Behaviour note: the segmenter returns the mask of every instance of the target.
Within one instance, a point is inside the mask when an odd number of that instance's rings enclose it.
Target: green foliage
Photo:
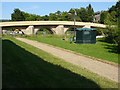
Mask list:
[[[98,28],[97,28],[96,32],[96,36],[100,35],[104,35],[103,31],[106,31],[104,29]]]
[[[67,12],[63,12],[62,15],[62,20],[67,21],[68,19],[68,13]]]
[[[116,11],[112,11],[111,13],[107,13],[106,16],[106,17],[104,21],[105,24],[110,25],[116,25],[117,23],[117,19],[116,15],[117,15]]]
[[[86,9],[88,14],[88,19],[87,17],[88,21],[89,22],[93,22],[94,11],[90,3],[89,5]]]
[[[114,6],[110,9],[109,10],[110,13],[108,13],[106,19],[105,17],[105,22],[104,23],[109,26],[107,26],[108,32],[106,34],[106,39],[112,43],[114,43],[118,44],[119,47],[120,43],[120,32],[119,27],[120,19],[119,21],[120,17],[119,15],[120,13],[119,9],[120,11],[120,6],[119,8],[120,4],[120,0],[119,2],[117,2],[115,6]],[[116,10],[118,11],[113,11]]]
[[[60,12],[62,11],[56,11],[55,13],[51,13],[48,15],[43,16],[32,14],[27,13],[19,10],[20,9],[15,9],[13,14],[11,16],[13,21],[24,21],[22,20],[29,21],[49,21],[47,20],[54,21],[73,21],[75,17],[76,20],[76,21],[91,22],[93,21],[94,11],[91,5],[89,3],[89,6],[85,8],[75,9],[75,12],[73,9],[71,8],[68,12],[66,11]],[[77,15],[75,16],[74,15],[75,13],[76,10]]]
[[[105,23],[106,24],[105,20],[107,18],[107,15],[111,20],[110,20],[112,24],[116,24],[117,21],[117,19],[120,13],[120,8],[119,8],[120,7],[120,1],[117,2],[116,5],[113,5],[111,8],[108,9],[107,11],[103,11],[101,12],[101,16],[100,16],[100,23],[104,24]],[[110,13],[108,14],[108,13]],[[109,14],[111,14],[109,15]]]
[[[57,18],[56,14],[52,13],[50,13],[49,16],[49,20],[52,21],[56,20]]]
[[[87,22],[88,20],[88,14],[85,8],[80,8],[79,14],[82,21],[83,22]]]
[[[107,16],[108,12],[106,11],[102,11],[100,15],[100,23],[104,24],[104,21]]]
[[[43,16],[42,15],[42,20],[47,21],[49,20],[49,16],[47,15]]]
[[[13,21],[34,21],[38,20],[36,21],[42,20],[41,16],[35,14],[31,14],[18,10],[20,9],[15,9],[11,16]],[[45,19],[46,21],[46,18]],[[48,19],[47,18],[47,20],[48,20]]]
[[[24,21],[25,19],[25,18],[22,12],[18,9],[14,9],[14,11],[11,16],[12,20],[15,21]]]
[[[41,20],[41,16],[33,14],[25,13],[27,12],[22,12],[25,18],[25,21],[33,21],[37,20],[37,21]]]

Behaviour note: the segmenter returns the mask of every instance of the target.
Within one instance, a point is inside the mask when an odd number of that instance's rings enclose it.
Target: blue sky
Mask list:
[[[116,4],[116,2],[2,2],[2,19],[11,19],[11,13],[13,13],[13,10],[16,8],[18,8],[23,11],[34,14],[41,15],[49,15],[49,13],[52,13],[58,11],[56,10],[64,11],[68,11],[72,8],[76,8],[85,7],[89,5],[90,4],[91,4],[95,12],[97,11],[106,10],[111,7],[111,6]]]

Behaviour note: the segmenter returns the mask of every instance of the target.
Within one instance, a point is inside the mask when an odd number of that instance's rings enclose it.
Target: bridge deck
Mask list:
[[[37,25],[74,25],[74,22],[72,21],[15,21],[13,22],[0,22],[0,27],[14,26],[26,26],[29,25],[27,26],[34,25],[32,26]],[[94,23],[86,22],[75,22],[75,25],[78,26],[86,26],[97,27],[104,28],[107,26],[103,24]]]

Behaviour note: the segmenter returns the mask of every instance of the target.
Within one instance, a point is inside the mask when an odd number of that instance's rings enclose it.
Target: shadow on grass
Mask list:
[[[120,52],[117,45],[111,44],[112,45],[108,44],[104,44],[106,49],[108,49],[109,52],[113,53],[120,54]]]
[[[3,69],[2,73],[3,77],[2,81],[3,89],[6,88],[96,88],[100,89],[100,86],[98,85],[94,82],[84,77],[71,72],[70,71],[63,68],[59,66],[51,64],[51,63],[46,62],[41,58],[33,54],[18,46],[14,43],[8,40],[3,40],[2,45],[3,43],[3,50],[2,54],[3,56],[3,60],[2,65]]]
[[[120,54],[120,50],[119,50],[118,46],[112,43],[108,42],[103,38],[104,39],[98,39],[98,41],[103,42],[105,42],[105,44],[101,44],[105,46],[103,47],[108,50],[108,52],[119,54]]]

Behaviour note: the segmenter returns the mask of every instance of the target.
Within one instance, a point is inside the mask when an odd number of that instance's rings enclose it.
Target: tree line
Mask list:
[[[107,25],[107,29],[105,31],[104,29],[105,36],[105,40],[110,43],[114,43],[117,44],[118,48],[117,49],[119,54],[120,52],[120,1],[118,1],[118,2],[106,11],[103,11],[101,14],[100,23],[105,24]]]
[[[89,22],[93,22],[94,11],[90,3],[86,8],[83,8],[83,7],[79,9],[76,8],[74,11],[74,9],[71,8],[68,12],[66,11],[60,12],[62,11],[57,11],[54,13],[50,13],[49,15],[39,16],[41,15],[32,14],[19,10],[18,8],[14,9],[14,11],[11,15],[12,22],[13,21],[49,21],[47,20],[54,21],[73,21],[74,17],[76,20],[76,21]],[[74,15],[75,13],[76,10],[76,14],[78,15]]]

